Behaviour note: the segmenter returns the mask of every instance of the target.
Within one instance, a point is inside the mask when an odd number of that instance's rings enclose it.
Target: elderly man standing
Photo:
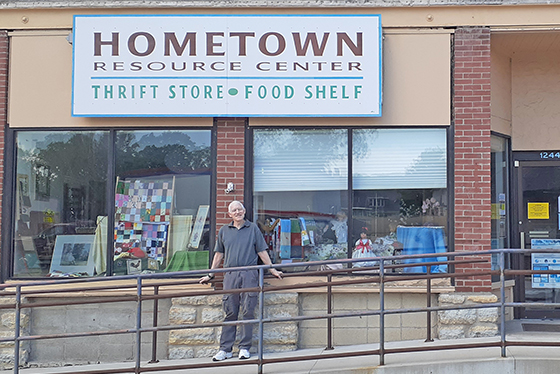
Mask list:
[[[224,268],[235,267],[241,267],[257,265],[259,256],[265,265],[271,265],[271,259],[266,251],[268,247],[261,232],[255,224],[246,220],[245,215],[246,211],[242,203],[238,201],[232,201],[228,208],[228,215],[234,220],[229,224],[223,226],[219,231],[214,253],[211,269],[218,268],[223,258]],[[225,294],[223,298],[223,307],[225,314],[225,321],[236,321],[241,307],[243,320],[249,320],[254,318],[254,312],[257,302],[257,292],[247,292],[245,293]],[[245,270],[243,271],[233,271],[224,273],[223,290],[258,287],[258,270]],[[220,349],[213,359],[215,361],[221,361],[232,357],[232,350],[236,335],[236,325],[222,326],[222,332],[220,342]],[[249,350],[252,344],[252,334],[253,326],[249,324],[240,325],[241,333],[241,339],[239,345],[239,359],[250,359]],[[201,283],[206,283],[215,276],[211,273],[199,279]],[[270,273],[281,280],[282,272],[272,268]]]

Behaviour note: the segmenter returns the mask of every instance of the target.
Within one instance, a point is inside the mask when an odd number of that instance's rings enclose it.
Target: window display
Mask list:
[[[165,271],[172,265],[171,259],[184,257],[184,261],[175,261],[172,269],[208,268],[210,242],[210,218],[209,214],[212,171],[211,148],[211,130],[145,130],[72,131],[17,131],[15,139],[16,158],[15,211],[13,230],[13,276],[18,277],[64,277],[104,275],[113,274]],[[107,191],[114,191],[113,211],[107,212]],[[116,181],[109,181],[110,164],[114,164]],[[114,228],[108,229],[109,215],[114,213]],[[109,148],[115,149],[111,160]],[[114,241],[108,251],[108,240]]]
[[[398,227],[440,227],[443,234],[443,245],[438,241],[438,250],[447,250],[445,234],[447,226],[447,129],[417,129],[257,129],[253,130],[254,166],[254,215],[268,242],[272,258],[282,263],[332,259],[352,257],[390,256],[410,252],[398,235]],[[373,261],[356,262],[355,267],[373,266]],[[350,183],[352,208],[348,209],[348,187]],[[348,174],[351,162],[352,178]]]

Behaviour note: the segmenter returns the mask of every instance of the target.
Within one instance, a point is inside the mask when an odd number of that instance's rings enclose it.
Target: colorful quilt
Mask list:
[[[133,182],[121,181],[117,185],[115,199],[116,213],[115,220],[120,221],[143,222],[170,222],[171,216],[173,197],[172,183],[168,182],[152,182],[146,183],[138,181]]]

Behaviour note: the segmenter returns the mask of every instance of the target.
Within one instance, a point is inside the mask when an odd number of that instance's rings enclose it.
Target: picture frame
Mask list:
[[[61,272],[65,274],[86,274],[90,276],[94,276],[94,258],[93,243],[96,235],[59,235],[56,237],[50,269],[50,273],[57,272]]]
[[[142,272],[142,260],[141,258],[137,258],[135,259],[128,259],[127,262],[127,273],[128,275],[139,274]]]
[[[197,214],[192,231],[190,241],[188,247],[198,249],[202,235],[209,210],[209,205],[200,205]]]

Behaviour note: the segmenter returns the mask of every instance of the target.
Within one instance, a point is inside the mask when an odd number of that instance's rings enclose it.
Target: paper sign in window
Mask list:
[[[528,219],[549,219],[549,203],[528,203],[528,209],[527,207],[528,215]]]

